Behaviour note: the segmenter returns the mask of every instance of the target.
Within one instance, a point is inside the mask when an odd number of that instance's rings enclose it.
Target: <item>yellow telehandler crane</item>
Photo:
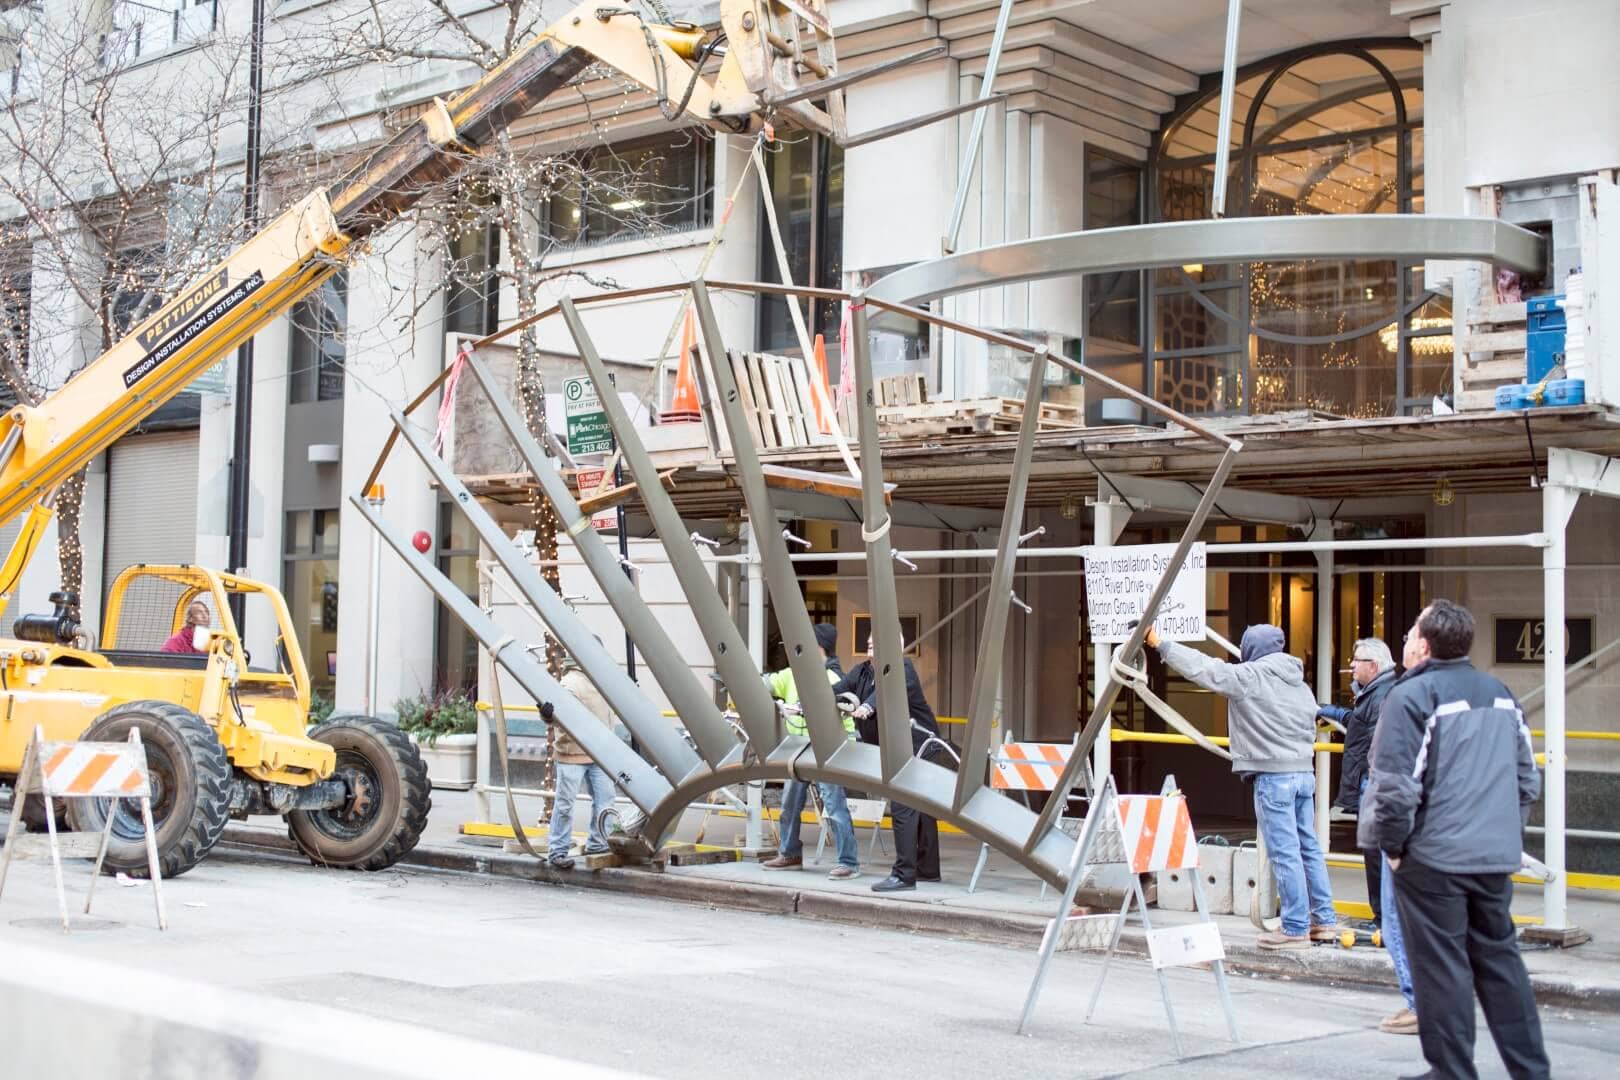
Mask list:
[[[724,132],[747,133],[768,122],[844,136],[842,86],[859,76],[839,76],[823,0],[721,0],[721,30],[653,23],[633,8],[587,0],[460,94],[433,103],[420,118],[349,168],[338,181],[299,200],[36,406],[17,406],[0,420],[0,523],[27,511],[19,534],[0,571],[0,616],[48,525],[57,487],[208,368],[364,250],[367,238],[414,205],[430,182],[452,174],[509,123],[594,64],[605,64],[656,94],[666,120],[694,120]],[[337,716],[307,732],[310,686],[291,616],[275,587],[197,566],[136,565],[121,572],[109,592],[99,648],[91,649],[79,621],[77,595],[55,592],[53,613],[20,617],[0,647],[0,778],[14,783],[37,724],[49,740],[122,740],[139,727],[152,774],[152,809],[162,874],[173,877],[197,864],[220,838],[229,817],[283,814],[298,847],[317,864],[374,870],[391,865],[416,845],[429,811],[429,783],[417,750],[393,725],[364,716]],[[114,814],[107,869],[144,876],[143,825],[126,800],[78,800],[67,810],[76,829],[99,832]],[[280,633],[274,667],[252,667],[227,601],[234,594],[267,599]],[[210,614],[209,627],[193,627],[187,612],[200,601]]]

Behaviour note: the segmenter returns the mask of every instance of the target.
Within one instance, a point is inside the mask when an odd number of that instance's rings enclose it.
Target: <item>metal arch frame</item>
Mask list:
[[[874,662],[879,671],[883,748],[846,741],[826,684],[786,545],[774,527],[775,507],[725,363],[715,363],[719,404],[731,430],[735,474],[753,516],[774,526],[760,531],[763,563],[804,698],[811,737],[783,736],[772,702],[634,428],[614,394],[600,395],[622,451],[741,717],[741,739],[696,738],[699,761],[664,738],[668,727],[566,607],[554,598],[536,573],[522,571],[525,559],[411,424],[410,417],[446,379],[448,370],[398,413],[373,469],[376,476],[402,436],[437,481],[445,485],[550,631],[564,642],[658,767],[614,738],[547,674],[543,666],[358,494],[351,501],[383,539],[530,695],[556,705],[556,721],[617,779],[645,817],[636,830],[642,840],[655,846],[668,836],[686,805],[717,786],[757,779],[809,779],[856,787],[916,807],[981,839],[1056,887],[1064,886],[1075,842],[1048,819],[983,784],[910,754],[911,735],[904,703],[903,663],[870,366],[863,335],[857,334],[855,365],[862,390],[860,442],[871,468],[863,468],[863,534],[880,570],[869,577],[874,615]],[[865,324],[867,304],[1033,355],[1027,395],[1038,394],[1044,363],[1070,366],[1224,447],[1223,467],[1206,490],[1200,507],[1207,515],[1240,445],[1070,357],[1053,356],[1034,343],[897,303],[830,290],[700,280],[564,300],[539,316],[474,344],[471,368],[561,519],[585,548],[593,548],[588,523],[476,356],[476,347],[560,312],[594,381],[606,382],[606,371],[584,326],[579,305],[690,290],[711,362],[726,355],[708,294],[713,290],[788,294],[852,302],[857,327]],[[662,663],[678,683],[678,653],[663,631],[648,630],[644,605],[622,583],[617,561],[597,551],[583,560],[615,608],[655,670]],[[1038,410],[1027,408],[1011,486],[1021,493],[1027,488]],[[1010,504],[1000,544],[1004,576],[1010,573],[1019,524]],[[1003,642],[993,637],[981,642],[980,665],[993,673]],[[700,729],[710,727],[712,704],[681,715]],[[969,742],[986,742],[989,712],[983,706]],[[987,768],[985,761],[966,760],[968,774]],[[984,688],[977,699],[982,707],[992,695]],[[1197,524],[1182,540],[1190,546]]]
[[[1017,241],[918,263],[883,277],[868,287],[869,298],[910,306],[964,292],[1066,276],[1115,271],[1164,268],[1196,262],[1210,264],[1328,259],[1452,259],[1484,261],[1528,271],[1541,266],[1541,240],[1529,231],[1495,219],[1403,214],[1327,215],[1173,222],[1066,233]]]

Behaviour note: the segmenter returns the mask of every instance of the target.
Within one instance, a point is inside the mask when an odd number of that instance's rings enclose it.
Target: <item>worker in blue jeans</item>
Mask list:
[[[1412,972],[1406,952],[1398,909],[1395,898],[1395,876],[1385,860],[1380,885],[1382,918],[1380,925],[1382,943],[1393,964],[1399,988],[1405,1002],[1405,1008],[1379,1022],[1380,1030],[1386,1033],[1417,1035],[1419,1031]],[[1364,857],[1383,859],[1382,852],[1368,851]],[[1366,792],[1369,779],[1363,778],[1360,785],[1362,795]]]
[[[1257,823],[1277,885],[1282,910],[1280,931],[1260,934],[1256,944],[1264,950],[1310,948],[1314,942],[1336,941],[1338,929],[1324,853],[1315,832],[1313,752],[1318,702],[1304,681],[1302,661],[1286,652],[1283,632],[1276,626],[1261,624],[1248,627],[1240,640],[1240,663],[1230,664],[1177,643],[1162,640],[1151,626],[1144,639],[1173,670],[1197,685],[1227,697],[1232,771],[1253,784]]]
[[[833,880],[847,880],[859,876],[858,846],[844,788],[830,783],[816,783],[822,806],[822,827],[831,831],[834,840],[837,862],[827,877]],[[791,778],[784,787],[779,819],[780,837],[778,854],[761,865],[768,870],[800,869],[803,865],[801,832],[801,816],[808,793],[808,783]],[[808,727],[800,709],[800,700],[792,670],[788,668],[766,675],[766,682],[773,696],[786,707],[786,729],[790,735],[807,736]],[[837,684],[843,676],[836,652],[837,630],[832,624],[822,623],[814,626],[815,637],[823,655],[824,669],[830,683]],[[848,740],[856,740],[854,720],[847,714],[840,713]]]

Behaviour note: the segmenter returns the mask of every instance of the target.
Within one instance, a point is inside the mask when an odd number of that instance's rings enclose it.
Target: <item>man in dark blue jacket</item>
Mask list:
[[[889,892],[915,889],[916,881],[936,882],[941,880],[937,821],[932,816],[900,803],[891,801],[890,813],[897,856],[888,877],[872,886],[874,892]],[[912,752],[926,760],[949,763],[937,742],[929,743],[940,734],[937,719],[923,692],[917,671],[909,657],[903,659]],[[871,658],[873,649],[869,640],[866,659],[834,686],[835,694],[853,693],[859,702],[853,714],[862,742],[880,743],[881,726],[877,721],[877,679]]]
[[[1475,993],[1508,1073],[1516,1080],[1550,1076],[1539,1019],[1511,917],[1512,874],[1521,867],[1522,829],[1540,786],[1528,728],[1516,700],[1500,681],[1473,668],[1468,658],[1475,622],[1465,607],[1437,599],[1422,611],[1407,636],[1403,661],[1407,669],[1386,698],[1373,740],[1370,781],[1357,827],[1360,847],[1382,849],[1395,876],[1395,893],[1414,978],[1421,1045],[1430,1070],[1425,1077],[1474,1079]]]

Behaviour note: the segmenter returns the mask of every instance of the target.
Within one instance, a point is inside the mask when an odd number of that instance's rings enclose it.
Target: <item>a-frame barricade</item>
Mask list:
[[[131,799],[139,803],[159,929],[167,929],[151,806],[151,787],[146,757],[137,728],[132,728],[127,742],[46,742],[42,728],[37,725],[17,778],[4,849],[0,853],[0,894],[13,859],[48,853],[51,857],[63,931],[69,931],[70,923],[61,863],[64,852],[70,857],[87,857],[94,851],[95,861],[83,911],[89,913],[117,814],[116,805],[109,805],[98,845],[93,834],[58,834],[54,799],[82,798]],[[28,798],[42,799],[48,836],[22,836],[24,809]]]
[[[1139,875],[1166,869],[1196,869],[1198,862],[1198,847],[1184,798],[1175,788],[1173,778],[1167,778],[1161,796],[1119,796],[1111,775],[1096,789],[1086,768],[1087,789],[1095,793],[1080,831],[1059,908],[1045,929],[1037,967],[1017,1029],[1022,1035],[1027,1029],[1060,938],[1078,936],[1083,943],[1098,944],[1108,935],[1103,961],[1084,1019],[1089,1022],[1097,1006],[1108,969],[1134,905],[1145,931],[1150,955],[1160,989],[1173,1046],[1179,1058],[1183,1053],[1166,971],[1169,967],[1210,963],[1232,1041],[1240,1042],[1229,994],[1218,927],[1211,921],[1198,873],[1190,874],[1199,922],[1154,929]],[[1129,882],[1121,909],[1112,915],[1072,915],[1075,894],[1089,867],[1123,865],[1129,868]]]

